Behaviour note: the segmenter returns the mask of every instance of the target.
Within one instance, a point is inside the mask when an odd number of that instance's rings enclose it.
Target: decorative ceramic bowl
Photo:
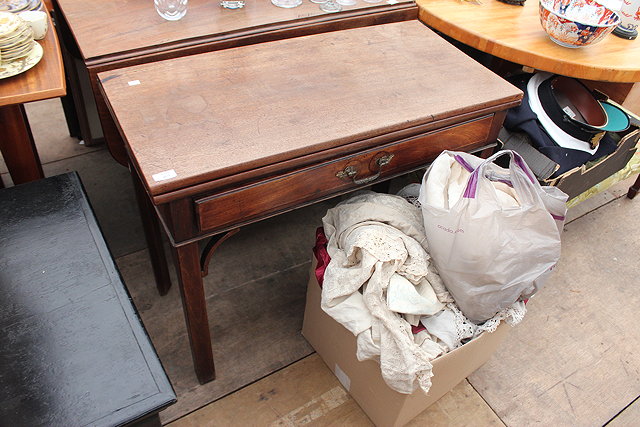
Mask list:
[[[619,16],[611,10],[593,0],[540,0],[539,7],[541,25],[552,40],[562,46],[573,48],[590,45],[598,42],[615,29],[620,21]]]

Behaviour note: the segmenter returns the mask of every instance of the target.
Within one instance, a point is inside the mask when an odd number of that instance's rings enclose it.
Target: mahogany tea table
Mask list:
[[[104,97],[127,148],[132,171],[150,233],[158,244],[150,248],[156,269],[164,279],[157,284],[162,294],[170,286],[156,220],[160,220],[173,246],[184,311],[196,373],[202,384],[215,378],[211,339],[202,279],[214,249],[241,226],[425,167],[444,149],[473,151],[495,140],[508,108],[519,104],[523,93],[443,40],[418,21],[414,20],[293,38],[118,69],[98,74]],[[201,253],[198,241],[211,239]]]

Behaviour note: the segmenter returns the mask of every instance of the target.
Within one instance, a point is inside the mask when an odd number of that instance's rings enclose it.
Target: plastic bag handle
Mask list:
[[[474,169],[463,157],[458,154],[455,154],[454,157],[455,160],[464,168],[470,173],[473,173]]]
[[[495,160],[503,155],[507,154],[511,157],[511,161],[521,170],[522,170],[533,184],[539,184],[528,166],[519,154],[511,150],[502,150],[484,160],[476,169],[472,171],[463,195],[464,198],[475,198],[477,190],[480,171],[482,173],[487,165],[494,162]],[[470,165],[459,156],[455,156],[456,160],[466,169],[469,170]]]

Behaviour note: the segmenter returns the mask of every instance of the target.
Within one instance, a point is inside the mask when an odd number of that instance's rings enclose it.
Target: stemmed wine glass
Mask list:
[[[243,0],[221,0],[220,2],[220,6],[227,9],[240,9],[244,7],[245,5],[245,1]]]
[[[302,4],[302,0],[271,0],[272,4],[279,7],[286,8],[293,8],[298,6]]]
[[[338,12],[342,10],[342,6],[335,1],[333,0],[309,0],[313,3],[320,4],[320,9],[326,12]]]

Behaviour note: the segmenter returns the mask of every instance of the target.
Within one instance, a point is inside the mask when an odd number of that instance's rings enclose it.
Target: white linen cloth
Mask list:
[[[455,303],[448,303],[445,309],[432,316],[423,316],[420,321],[430,335],[432,339],[444,345],[446,352],[454,350],[462,345],[467,341],[477,337],[485,332],[491,333],[495,331],[499,325],[501,321],[505,321],[508,325],[514,326],[522,320],[526,312],[526,307],[523,301],[518,301],[511,306],[504,309],[499,312],[492,318],[479,325],[477,325],[466,318]]]
[[[357,336],[359,360],[373,359],[379,360],[383,377],[389,386],[398,392],[410,394],[419,386],[426,391],[431,385],[431,361],[443,352],[443,348],[432,340],[426,340],[420,345],[415,343],[410,324],[386,305],[388,297],[395,308],[406,309],[413,301],[419,303],[409,309],[412,315],[433,315],[445,306],[437,300],[436,293],[445,291],[441,282],[431,283],[428,278],[434,275],[429,270],[429,256],[421,245],[425,239],[420,211],[401,197],[367,192],[356,196],[329,210],[322,221],[328,241],[327,249],[331,259],[325,273],[322,295],[322,309]],[[408,293],[407,282],[414,286]],[[389,294],[389,283],[393,283]]]

